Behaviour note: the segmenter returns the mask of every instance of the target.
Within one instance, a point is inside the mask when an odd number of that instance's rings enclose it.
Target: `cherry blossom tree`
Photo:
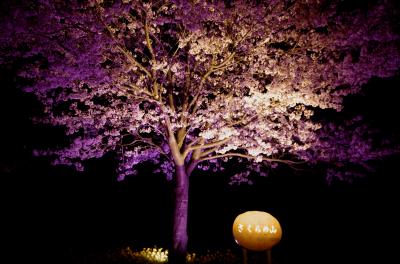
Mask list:
[[[187,246],[187,222],[189,177],[196,168],[216,171],[222,169],[230,159],[248,160],[248,170],[233,176],[232,182],[246,182],[251,169],[263,175],[265,166],[275,167],[279,163],[291,165],[301,162],[313,163],[321,161],[335,165],[338,170],[329,170],[329,177],[351,178],[355,174],[346,172],[343,165],[353,163],[365,168],[369,167],[368,161],[390,153],[387,147],[377,148],[373,145],[359,116],[339,126],[318,121],[313,117],[316,110],[333,109],[341,112],[343,97],[356,93],[373,77],[388,77],[397,73],[399,68],[399,36],[394,26],[398,15],[392,1],[369,1],[357,7],[353,1],[325,0],[208,1],[194,0],[190,1],[170,0],[150,1],[128,0],[99,0],[77,1],[37,0],[4,6],[7,13],[1,20],[1,64],[18,59],[20,67],[18,75],[27,81],[26,91],[35,94],[43,104],[45,115],[38,121],[64,127],[71,144],[63,148],[35,151],[39,155],[50,155],[56,164],[70,164],[83,171],[83,161],[100,157],[109,152],[116,153],[120,163],[118,170],[119,180],[136,173],[135,166],[148,160],[176,184],[173,241],[171,258],[175,264],[184,262]]]

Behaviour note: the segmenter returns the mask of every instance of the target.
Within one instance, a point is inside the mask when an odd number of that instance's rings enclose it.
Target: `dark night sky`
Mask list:
[[[15,87],[11,72],[3,68],[1,72],[1,150],[1,195],[2,239],[16,264],[23,258],[52,263],[73,263],[72,259],[92,251],[108,249],[123,245],[151,246],[156,245],[165,247],[169,238],[172,201],[171,183],[159,175],[154,175],[145,168],[138,177],[132,177],[121,183],[117,182],[111,158],[90,162],[86,173],[78,173],[66,168],[50,166],[48,160],[31,157],[32,148],[56,142],[60,139],[58,130],[31,125],[30,117],[41,110],[30,95],[20,93]],[[313,169],[296,172],[284,168],[275,172],[268,178],[255,179],[256,184],[251,186],[229,186],[226,174],[206,173],[194,175],[191,180],[189,231],[190,249],[227,248],[239,249],[232,240],[231,226],[236,215],[246,210],[263,210],[271,213],[279,219],[283,228],[283,240],[274,250],[275,258],[282,263],[363,263],[376,259],[376,263],[390,263],[383,260],[395,257],[396,242],[398,198],[399,155],[376,163],[377,171],[355,181],[351,184],[338,182],[328,187],[320,171]],[[366,95],[346,101],[346,112],[364,114],[373,125],[388,133],[400,135],[398,126],[399,102],[399,77],[388,80],[376,80],[364,89]]]

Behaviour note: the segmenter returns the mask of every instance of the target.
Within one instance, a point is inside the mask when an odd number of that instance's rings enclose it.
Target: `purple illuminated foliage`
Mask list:
[[[345,165],[350,163],[365,169],[371,168],[367,161],[391,154],[396,148],[387,144],[375,147],[361,118],[357,117],[341,124],[317,122],[313,117],[315,110],[332,109],[341,112],[343,97],[356,93],[373,77],[390,77],[399,70],[399,37],[392,26],[395,22],[396,14],[389,1],[378,1],[367,8],[342,8],[350,1],[276,1],[208,1],[131,1],[127,0],[53,1],[40,0],[10,8],[9,17],[1,22],[3,30],[1,41],[2,63],[15,58],[29,58],[20,70],[19,75],[34,82],[26,90],[35,94],[43,104],[47,115],[39,121],[64,127],[72,142],[66,149],[38,150],[37,154],[56,155],[55,164],[71,164],[83,170],[82,161],[100,157],[111,151],[117,153],[120,162],[119,179],[136,172],[135,166],[145,161],[153,162],[169,179],[176,178],[177,190],[174,249],[182,254],[186,249],[186,236],[188,177],[196,167],[206,170],[220,170],[232,158],[254,161],[248,163],[248,169],[263,173],[261,168],[279,163],[294,165],[298,162],[316,163],[320,161],[331,164],[327,177],[350,178],[358,174],[346,172]],[[246,182],[249,172],[241,172],[231,178],[233,182]]]

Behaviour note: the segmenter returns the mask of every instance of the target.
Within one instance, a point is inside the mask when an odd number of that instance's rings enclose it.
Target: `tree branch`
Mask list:
[[[194,113],[198,110],[196,104],[201,94],[203,86],[209,75],[214,72],[221,70],[223,70],[228,67],[229,67],[229,62],[233,59],[236,54],[234,51],[232,54],[227,57],[224,61],[217,65],[213,65],[213,63],[206,73],[205,73],[201,79],[197,92],[190,103],[189,104],[188,108],[189,110],[193,107],[192,113]]]
[[[156,59],[154,51],[152,47],[152,43],[150,38],[149,29],[148,25],[147,16],[146,16],[144,24],[145,37],[146,41],[146,45],[151,55],[152,65],[153,63],[153,69],[151,70],[151,74],[153,81],[153,93],[155,98],[161,100],[161,96],[159,96],[159,85],[156,79],[156,71],[154,70],[154,66],[156,63]]]
[[[183,153],[183,157],[186,158],[187,155],[192,151],[197,150],[201,150],[209,148],[211,148],[215,147],[220,146],[229,141],[230,138],[227,138],[222,140],[210,143],[197,145],[193,146],[188,146]]]
[[[140,68],[149,78],[152,78],[152,74],[140,63],[124,48],[122,47],[117,43],[117,48],[125,55],[128,60],[129,61]],[[111,34],[113,33],[111,32],[110,32]]]
[[[96,3],[97,8],[96,9],[96,14],[98,18],[103,25],[107,30],[108,31],[110,36],[115,43],[117,47],[128,60],[130,62],[139,67],[147,76],[151,78],[152,76],[150,72],[139,62],[135,59],[125,47],[122,47],[118,40],[110,28],[104,21],[101,17],[100,13],[102,13],[97,9],[100,9],[100,6]]]
[[[143,93],[151,97],[152,97],[152,94],[148,91],[138,86],[131,84],[125,84],[124,86],[133,90],[135,90],[139,92]]]
[[[165,124],[168,135],[168,142],[174,161],[177,166],[181,166],[184,165],[184,159],[180,152],[172,127],[171,123],[170,118],[166,115],[164,119],[165,120]]]
[[[174,80],[173,76],[170,70],[168,70],[167,75],[168,84],[167,85],[168,103],[172,111],[174,112],[176,111],[175,106],[175,104],[173,94]]]
[[[240,157],[248,159],[255,159],[256,157],[250,155],[238,153],[226,153],[224,154],[216,155],[202,158],[199,160],[200,162],[209,160],[221,158],[226,157],[234,157],[232,156]],[[263,161],[274,162],[283,163],[289,165],[301,164],[305,162],[298,162],[289,160],[285,160],[272,158],[267,158],[263,157],[262,159]]]
[[[219,146],[218,146],[216,147],[215,147],[201,153],[201,158],[205,157],[214,152],[217,150],[218,150]]]
[[[190,176],[193,171],[196,167],[199,162],[199,160],[192,160],[187,167],[186,170],[187,175]]]
[[[238,120],[234,122],[228,124],[229,127],[232,127],[240,124],[242,128],[246,126],[253,121],[258,118],[258,114],[255,114],[251,116],[244,116]],[[249,118],[247,121],[244,119]]]
[[[193,72],[191,69],[190,65],[190,61],[189,54],[187,54],[186,68],[185,81],[184,89],[183,94],[182,112],[186,112],[188,110],[189,98],[189,92],[191,85],[191,81],[194,70],[195,72],[196,64],[193,67]]]
[[[155,60],[155,56],[154,51],[152,47],[151,41],[149,33],[148,22],[146,17],[145,22],[145,35],[147,47],[148,48],[152,58],[152,60]]]
[[[134,134],[137,134],[133,136],[140,138],[138,139],[136,139],[129,143],[122,144],[122,143],[120,144],[122,147],[129,146],[133,145],[137,143],[143,143],[151,146],[158,149],[159,152],[163,155],[169,158],[168,156],[163,150],[160,145],[155,144],[151,139],[144,138],[137,133]],[[129,134],[127,135],[132,135],[130,134]]]

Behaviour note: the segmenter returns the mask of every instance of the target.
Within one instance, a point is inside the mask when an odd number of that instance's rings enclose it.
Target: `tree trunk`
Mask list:
[[[181,166],[176,166],[176,175],[175,198],[174,220],[173,225],[173,247],[170,252],[169,257],[169,264],[181,264],[186,263],[187,245],[188,238],[187,233],[188,209],[189,180],[189,178],[185,170],[185,166],[183,165]]]

